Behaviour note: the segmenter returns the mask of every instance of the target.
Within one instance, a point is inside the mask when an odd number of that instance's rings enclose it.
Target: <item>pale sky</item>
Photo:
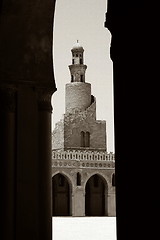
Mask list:
[[[113,65],[109,53],[110,49],[111,35],[108,29],[104,27],[105,15],[107,8],[106,0],[57,0],[56,3],[54,25],[54,37],[53,39],[54,43],[53,48],[54,70],[57,91],[53,94],[52,101],[53,108],[52,121],[52,130],[57,122],[60,120],[65,112],[65,84],[70,82],[70,74],[68,66],[71,64],[71,49],[78,39],[84,50],[84,62],[87,66],[86,75],[86,82],[91,83],[91,87],[92,95],[96,96],[97,116],[97,120],[106,120],[107,142],[107,146],[108,152],[114,152],[114,147],[113,100]]]

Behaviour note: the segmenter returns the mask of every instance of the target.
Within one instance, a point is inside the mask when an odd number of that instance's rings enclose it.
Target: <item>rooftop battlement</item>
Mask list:
[[[115,162],[115,154],[111,152],[109,153],[105,151],[101,151],[87,150],[52,150],[52,157],[53,161],[55,159],[60,160],[58,159],[69,160],[85,160],[102,161],[110,161]]]

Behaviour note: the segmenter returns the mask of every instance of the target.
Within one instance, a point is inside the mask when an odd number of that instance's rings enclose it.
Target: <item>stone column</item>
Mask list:
[[[1,120],[0,143],[0,156],[1,160],[0,175],[1,202],[0,206],[1,210],[0,209],[2,220],[1,224],[2,228],[1,236],[3,240],[4,239],[11,240],[15,232],[15,190],[16,186],[15,183],[16,171],[15,160],[16,154],[15,156],[16,136],[15,132],[16,130],[16,87],[12,84],[13,85],[7,84],[0,86],[0,102]],[[7,232],[5,227],[5,226],[7,226]]]
[[[4,0],[2,5],[0,2],[0,111],[1,115],[0,134],[0,158],[1,162],[0,173],[1,194],[0,215],[3,230],[0,236],[1,240],[42,240],[52,240],[51,229],[52,224],[51,219],[51,144],[51,108],[50,101],[51,95],[56,89],[54,80],[53,63],[52,57],[53,49],[53,29],[54,9],[56,0],[48,0],[44,1],[34,0],[29,1],[23,0],[17,0],[11,2]],[[16,86],[16,90],[12,89]]]
[[[115,195],[115,191],[112,190],[108,192],[108,214],[107,215],[111,217],[116,216],[116,206]]]
[[[74,216],[85,216],[85,192],[82,186],[77,186],[75,190],[74,199]]]
[[[15,150],[16,160],[15,164],[16,172],[16,204],[15,209],[16,213],[15,220],[15,232],[16,240],[22,239],[25,240],[29,239],[36,240],[40,239],[39,230],[39,218],[38,214],[39,200],[38,192],[39,184],[39,170],[38,147],[38,115],[37,98],[37,94],[35,89],[34,84],[30,84],[18,84],[17,101],[16,126],[16,146]]]
[[[70,202],[70,207],[71,205],[70,214],[71,216],[75,216],[75,210],[74,205],[75,207],[75,200],[74,195],[72,192],[71,194],[70,197],[71,195]]]
[[[38,89],[38,115],[39,119],[38,130],[38,134],[39,164],[39,229],[42,239],[52,239],[52,180],[51,149],[51,115],[52,109],[51,102],[51,98],[53,91],[49,89],[45,89],[41,88],[42,89]]]

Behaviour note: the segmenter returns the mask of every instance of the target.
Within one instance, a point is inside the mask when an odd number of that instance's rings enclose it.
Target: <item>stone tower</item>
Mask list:
[[[55,137],[53,143],[53,149],[58,149],[63,148],[64,150],[71,149],[77,149],[81,148],[93,149],[106,150],[106,121],[96,120],[96,99],[91,93],[91,84],[86,82],[85,81],[85,73],[87,66],[83,64],[83,54],[84,50],[82,46],[77,42],[73,47],[71,51],[72,53],[72,65],[69,65],[69,69],[71,74],[71,82],[66,84],[65,93],[65,110],[64,119],[57,123],[53,133]]]
[[[85,74],[87,67],[84,63],[84,50],[77,40],[77,42],[71,50],[72,54],[72,63],[69,67],[71,78],[70,83],[67,83],[65,87],[65,113],[62,119],[57,123],[53,132],[53,145],[52,164],[53,168],[52,172],[53,180],[53,215],[63,215],[84,216],[89,215],[100,216],[104,215],[111,216],[115,216],[115,184],[113,184],[114,172],[114,154],[110,153],[107,153],[106,142],[106,121],[98,120],[96,118],[96,98],[91,93],[91,84],[85,81]]]
[[[83,54],[84,50],[82,46],[77,42],[77,43],[72,49],[72,65],[69,66],[70,71],[71,75],[71,83],[66,84],[66,113],[72,113],[76,110],[81,111],[85,111],[91,104],[91,84],[87,83],[85,83],[85,72],[87,68],[87,66],[83,64]]]

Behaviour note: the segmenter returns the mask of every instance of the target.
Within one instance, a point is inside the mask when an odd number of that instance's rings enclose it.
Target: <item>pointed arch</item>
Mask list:
[[[70,216],[71,214],[71,187],[68,180],[66,176],[60,173],[58,173],[52,177],[52,215],[55,216]]]
[[[103,177],[98,174],[95,174],[91,176],[86,183],[85,190],[85,215],[88,216],[107,216],[108,212],[107,210],[108,206],[107,196],[108,190],[108,188],[107,183]]]
[[[90,174],[88,176],[85,180],[84,183],[85,188],[88,181],[92,176],[97,175],[101,177],[99,178],[102,178],[106,187],[107,190],[110,186],[110,180],[108,176],[102,173],[100,173],[96,171],[95,171]]]

